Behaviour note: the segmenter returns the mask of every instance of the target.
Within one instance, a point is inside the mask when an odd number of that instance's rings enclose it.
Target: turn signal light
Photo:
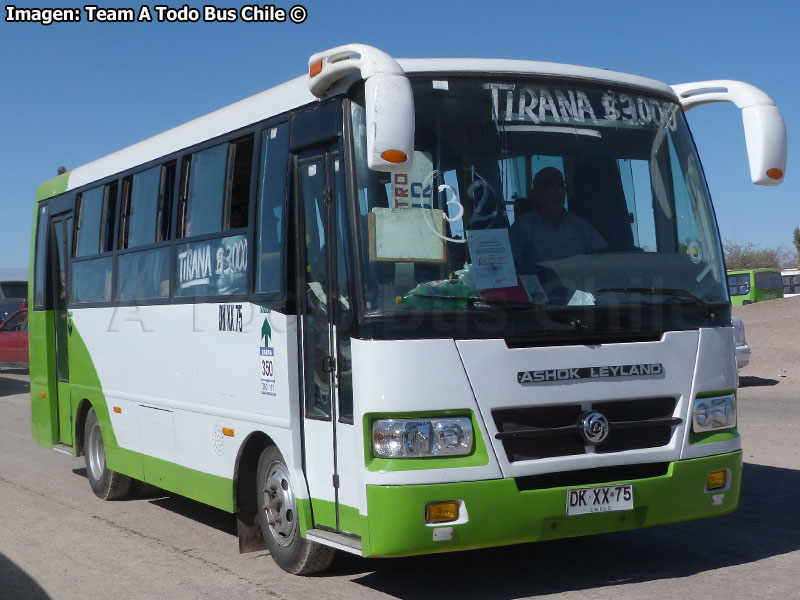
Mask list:
[[[404,152],[397,150],[386,150],[381,154],[381,158],[387,162],[398,164],[401,163],[406,162],[408,157]]]
[[[457,520],[459,516],[459,501],[442,501],[440,502],[433,502],[426,504],[426,523],[438,523],[449,522]]]
[[[121,407],[117,406],[114,406],[113,409],[114,412],[118,414],[121,414],[122,410]]]
[[[222,428],[222,434],[229,437],[234,437],[234,429],[230,428]]]
[[[770,168],[766,173],[769,178],[774,179],[779,179],[783,177],[783,172],[781,169],[775,168]]]
[[[713,490],[725,487],[727,480],[727,473],[726,469],[721,471],[717,471],[711,472],[707,475],[707,481],[706,486],[708,490]]]
[[[309,77],[312,78],[319,74],[322,70],[322,61],[321,59],[314,62],[309,65]]]

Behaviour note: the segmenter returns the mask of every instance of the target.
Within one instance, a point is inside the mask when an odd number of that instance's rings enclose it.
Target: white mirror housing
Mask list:
[[[413,96],[410,82],[399,64],[389,55],[373,47],[360,44],[350,44],[314,54],[309,58],[309,89],[318,98],[323,98],[337,82],[349,75],[356,74],[365,80],[365,103],[367,135],[367,155],[368,167],[373,170],[391,172],[408,172],[413,165],[415,120]]]
[[[749,84],[739,81],[725,80],[706,81],[674,85],[673,89],[678,96],[684,111],[703,104],[718,102],[731,102],[741,109],[750,166],[750,172],[753,183],[760,185],[778,185],[784,180],[787,158],[787,134],[785,124],[780,111],[771,98],[761,90]]]

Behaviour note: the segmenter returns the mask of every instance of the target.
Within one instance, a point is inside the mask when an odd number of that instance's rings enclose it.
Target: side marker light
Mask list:
[[[775,168],[770,168],[766,173],[767,176],[772,179],[779,179],[783,177],[783,172],[781,169]]]
[[[121,414],[122,410],[121,407],[117,406],[114,406],[113,409],[114,412],[118,414]]]
[[[322,69],[322,60],[320,59],[309,65],[309,77],[312,78],[321,73]]]
[[[223,435],[230,437],[234,437],[234,429],[230,428],[222,428],[222,431]]]
[[[727,470],[721,470],[708,473],[707,480],[706,484],[707,490],[713,490],[722,488],[726,486],[727,480]]]
[[[47,393],[45,392],[40,392],[40,397],[43,398],[47,398]]]
[[[426,523],[438,523],[449,522],[457,520],[459,516],[459,501],[442,501],[440,502],[433,502],[426,504]]]

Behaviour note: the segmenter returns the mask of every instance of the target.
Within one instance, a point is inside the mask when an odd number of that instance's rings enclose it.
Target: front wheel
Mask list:
[[[104,500],[111,500],[121,498],[127,495],[131,486],[131,479],[127,476],[109,469],[106,464],[104,443],[99,423],[94,409],[90,408],[85,424],[84,433],[84,452],[87,475],[92,489],[95,495]]]
[[[269,446],[263,451],[259,460],[257,475],[258,515],[263,535],[273,559],[280,567],[289,573],[303,575],[324,571],[331,563],[335,553],[334,549],[305,539],[300,535],[295,495],[288,469],[277,447]]]

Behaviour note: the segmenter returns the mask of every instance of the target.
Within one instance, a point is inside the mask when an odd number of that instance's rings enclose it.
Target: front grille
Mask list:
[[[584,411],[579,405],[562,405],[558,406],[525,407],[493,410],[492,414],[499,433],[495,436],[502,441],[509,462],[582,454],[587,453],[588,445],[580,433],[579,420]],[[674,397],[598,402],[591,405],[591,410],[601,412],[609,420],[609,435],[602,443],[594,446],[594,453],[607,453],[646,448],[660,447],[668,444],[675,427],[683,421],[672,417],[677,401]]]
[[[664,476],[669,472],[669,462],[663,462],[598,468],[564,472],[550,473],[516,478],[515,482],[519,491],[524,491],[562,487],[598,485],[619,481],[627,481]]]

